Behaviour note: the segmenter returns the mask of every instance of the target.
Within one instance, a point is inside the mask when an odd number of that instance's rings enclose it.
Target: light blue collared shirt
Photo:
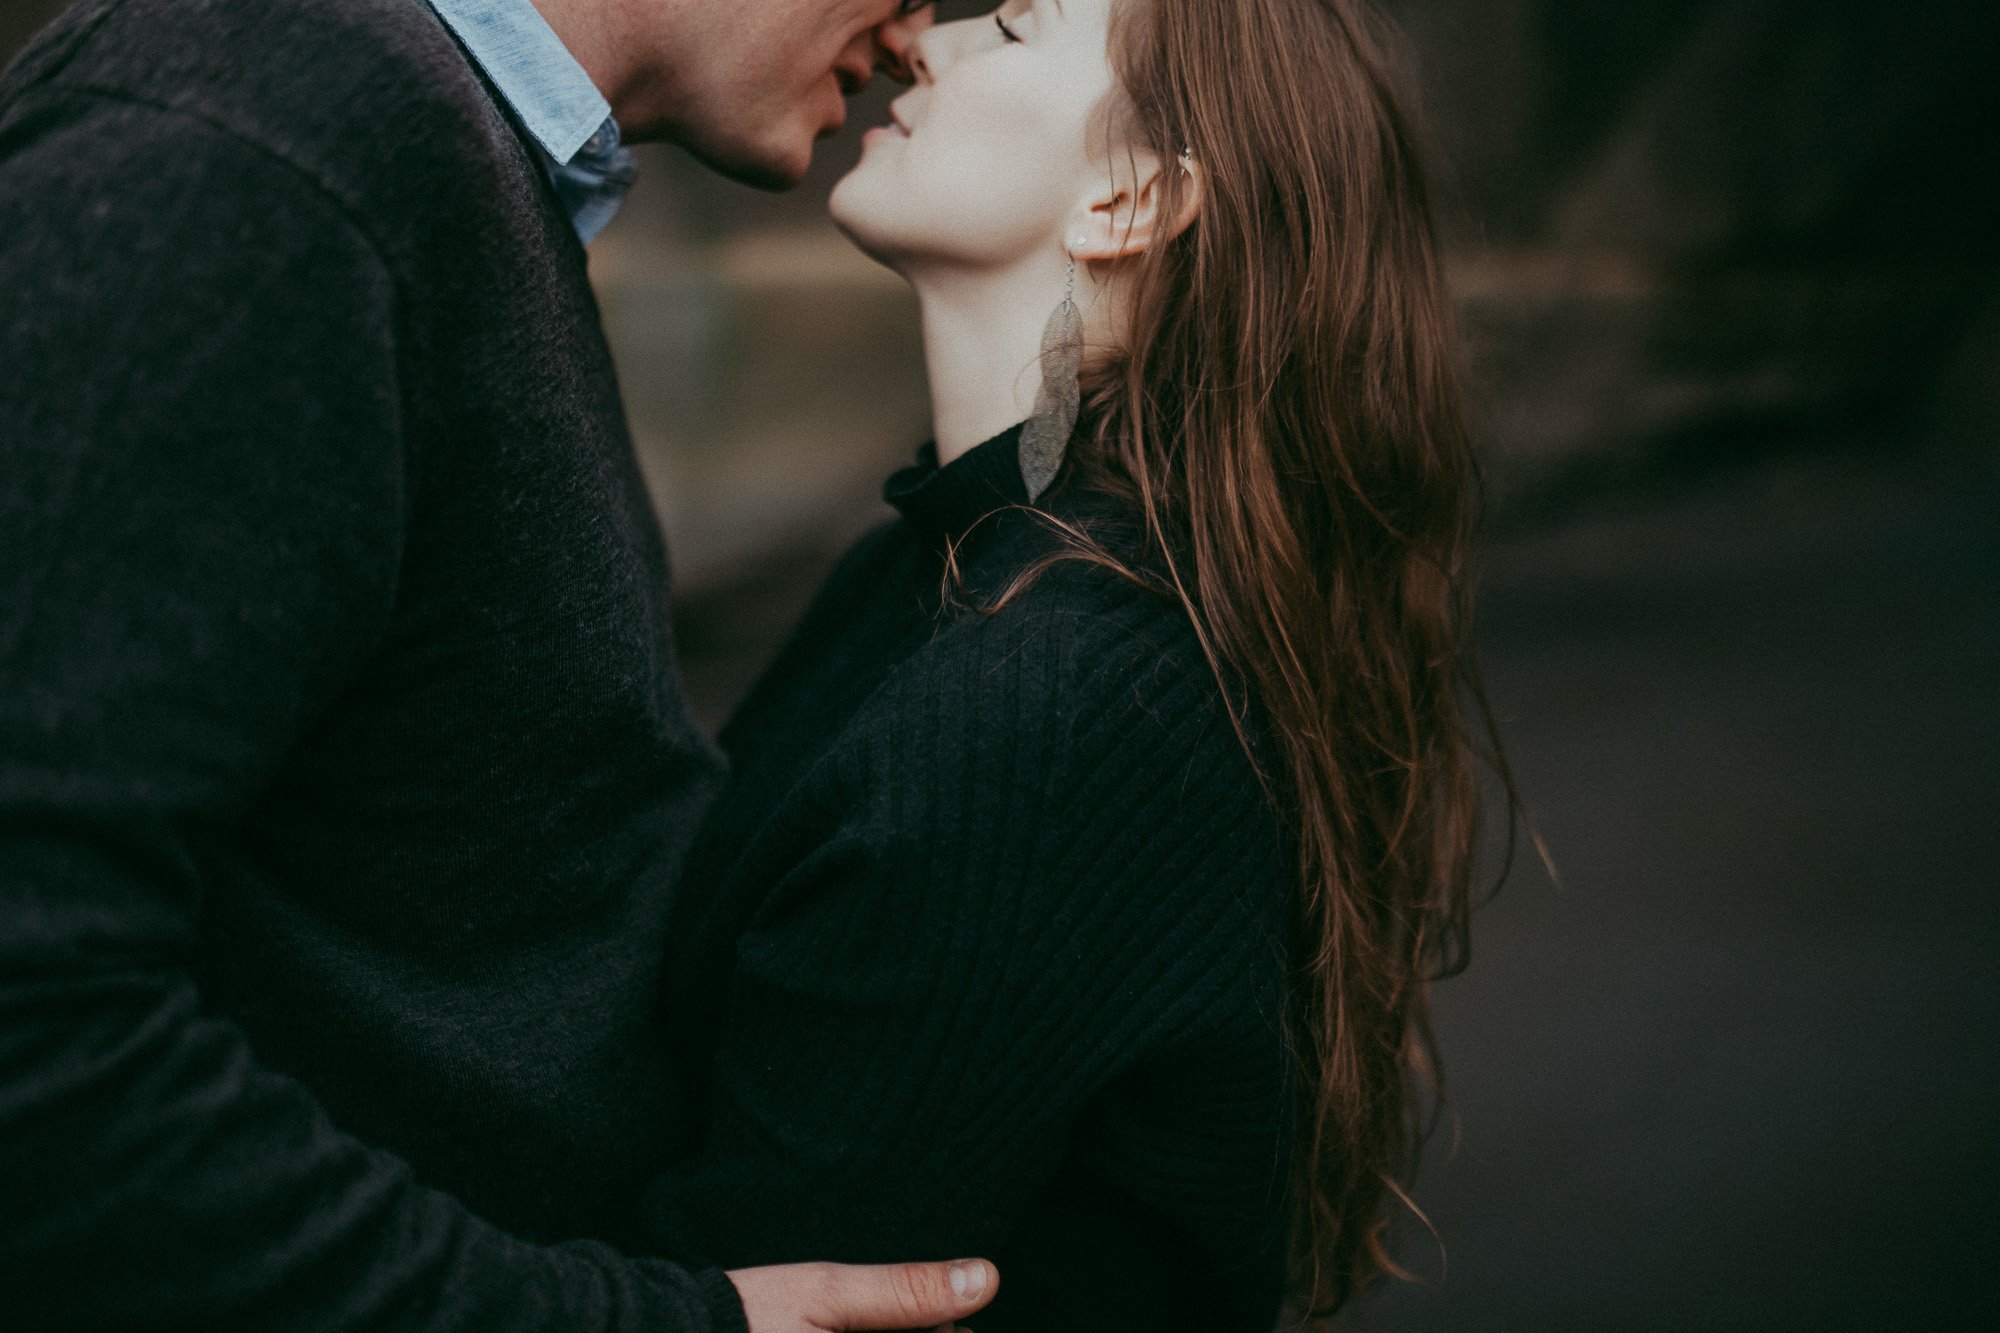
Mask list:
[[[617,214],[636,176],[636,162],[630,150],[621,145],[620,132],[607,101],[530,0],[428,0],[478,64],[532,138],[545,171],[585,245],[592,241]]]

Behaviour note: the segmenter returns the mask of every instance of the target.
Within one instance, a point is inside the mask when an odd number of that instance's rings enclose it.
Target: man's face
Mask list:
[[[931,23],[930,5],[912,0],[697,0],[662,7],[656,77],[639,101],[636,123],[624,126],[632,137],[672,139],[721,173],[767,189],[789,188],[805,176],[816,141],[840,130],[846,119],[845,99],[863,90],[878,69],[905,79],[902,54]]]

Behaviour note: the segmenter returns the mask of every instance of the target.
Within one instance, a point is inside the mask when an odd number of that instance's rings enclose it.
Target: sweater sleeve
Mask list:
[[[1196,1040],[1242,1007],[1248,977],[1265,975],[1271,952],[1271,819],[1206,676],[1165,662],[1139,633],[1106,632],[1106,618],[1032,597],[998,616],[965,618],[900,668],[772,822],[793,824],[792,846],[761,914],[739,941],[702,1149],[654,1182],[647,1207],[665,1253],[735,1266],[816,1254],[849,1261],[999,1251],[1060,1165],[1084,1104],[1142,1055]]]
[[[208,1013],[188,967],[203,908],[194,850],[239,819],[315,709],[381,632],[401,560],[405,476],[395,369],[396,286],[367,239],[316,186],[266,152],[195,119],[111,98],[41,91],[0,110],[0,759],[0,1304],[11,1328],[306,1330],[741,1330],[743,1316],[727,1281],[585,1243],[539,1248],[509,1237],[413,1179],[405,1164],[337,1130],[303,1085],[261,1067],[239,1028]]]

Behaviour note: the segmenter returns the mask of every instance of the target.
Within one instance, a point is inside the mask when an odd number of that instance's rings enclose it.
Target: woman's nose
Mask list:
[[[874,31],[878,68],[891,78],[906,84],[916,82],[927,73],[922,39],[935,23],[933,6],[925,4],[909,12],[899,12],[877,26]]]

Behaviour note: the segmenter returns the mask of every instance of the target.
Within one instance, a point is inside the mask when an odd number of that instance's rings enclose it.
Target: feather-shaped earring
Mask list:
[[[1083,342],[1081,316],[1074,300],[1076,260],[1072,252],[1069,257],[1065,296],[1045,328],[1040,351],[1041,384],[1037,394],[1035,412],[1022,431],[1019,447],[1020,469],[1031,504],[1046,492],[1060,468],[1080,410],[1079,374]]]

